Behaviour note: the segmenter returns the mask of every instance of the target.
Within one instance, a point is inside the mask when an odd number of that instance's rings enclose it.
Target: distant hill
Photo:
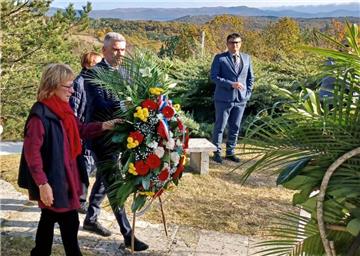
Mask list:
[[[213,7],[191,8],[118,8],[110,10],[93,10],[90,14],[90,18],[114,18],[126,20],[143,20],[166,21],[175,20],[187,16],[197,16],[200,20],[202,16],[204,20],[209,16],[227,14],[241,16],[265,16],[282,17],[286,16],[296,18],[310,18],[333,17],[355,17],[360,18],[360,3],[353,3],[351,4],[327,5],[305,6],[296,6],[261,9],[244,6],[228,7]],[[56,11],[56,8],[51,8],[48,14],[51,15]]]
[[[360,12],[360,4],[355,2],[351,3],[343,4],[337,4],[317,5],[300,5],[295,7],[293,6],[270,7],[261,9],[265,10],[279,11],[286,10],[295,10],[299,12],[308,13],[314,14],[319,13],[331,12],[341,10],[345,10],[349,11]]]
[[[197,15],[195,16],[187,15],[182,17],[180,17],[172,20],[170,21],[177,22],[191,23],[198,24],[203,24],[211,20],[215,16],[207,15]]]
[[[257,29],[262,29],[266,27],[270,22],[273,22],[279,19],[279,17],[271,16],[251,16],[247,17],[244,17],[245,22],[243,23],[250,29],[252,28]],[[319,28],[323,28],[326,24],[330,24],[333,17],[322,17],[318,18],[293,18],[298,21],[301,28],[310,28],[308,27],[315,28],[313,27]],[[188,15],[172,20],[174,22],[190,23],[197,24],[204,24],[212,20],[215,16],[208,15],[190,16]],[[353,17],[349,17],[343,16],[345,17],[336,17],[336,20],[344,22],[347,20],[351,23],[359,23],[359,18]]]

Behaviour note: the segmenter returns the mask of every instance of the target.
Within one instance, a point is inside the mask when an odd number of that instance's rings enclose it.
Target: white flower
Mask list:
[[[182,146],[182,141],[179,139],[177,139],[176,142],[176,146],[180,146],[178,147]]]
[[[163,147],[157,147],[154,152],[159,158],[162,158],[164,155],[165,151]]]
[[[164,115],[160,113],[158,114],[157,115],[158,120],[162,120],[164,117],[162,116]]]
[[[169,169],[169,163],[165,162],[164,161],[162,170],[167,169]]]
[[[179,163],[180,157],[178,153],[177,152],[173,152],[170,154],[170,158],[172,162],[176,165]]]
[[[158,147],[158,143],[155,141],[153,141],[147,144],[147,146],[151,148],[156,149]]]
[[[168,142],[167,140],[166,147],[166,148],[171,150],[174,149],[175,144],[175,140],[171,138],[170,138]]]
[[[171,89],[176,87],[177,83],[173,83],[169,85],[169,86],[167,87]]]
[[[151,77],[151,69],[149,67],[145,67],[147,68],[141,69],[139,70],[143,78],[144,77]]]

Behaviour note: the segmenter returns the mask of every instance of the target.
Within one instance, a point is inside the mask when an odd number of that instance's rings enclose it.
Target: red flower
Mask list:
[[[163,170],[162,170],[158,176],[158,179],[161,181],[166,181],[169,176],[169,172],[167,168]]]
[[[144,108],[148,108],[150,110],[157,110],[158,108],[158,104],[155,102],[149,99],[144,100],[141,104],[141,106]]]
[[[183,163],[184,157],[183,155],[180,159],[179,164],[177,168],[177,169],[173,175],[173,179],[178,179],[176,178],[180,177],[181,174],[184,170],[185,169]]]
[[[157,132],[160,136],[161,138],[166,139],[167,139],[167,136],[165,130],[164,123],[160,121],[158,126],[157,128]]]
[[[169,119],[173,117],[175,113],[175,112],[173,108],[169,106],[165,106],[162,110],[162,114],[163,114],[165,118]]]
[[[177,120],[178,127],[181,132],[185,129],[184,128],[183,124],[179,118]]]
[[[155,154],[151,154],[147,156],[146,163],[149,167],[151,169],[155,169],[159,167],[161,163],[161,161],[159,157]]]
[[[144,138],[144,134],[143,136],[139,131],[134,131],[136,132],[130,132],[130,135],[129,136],[133,138],[133,139],[138,141],[139,143],[140,144],[141,144]]]
[[[149,165],[148,167],[143,160],[142,160],[135,162],[134,167],[135,165],[136,171],[140,176],[144,176],[148,173],[149,169]]]

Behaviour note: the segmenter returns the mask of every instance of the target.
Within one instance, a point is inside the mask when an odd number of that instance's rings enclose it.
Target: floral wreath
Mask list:
[[[142,101],[139,105],[134,108],[133,115],[132,129],[129,132],[126,141],[126,148],[125,152],[120,153],[120,160],[125,153],[127,156],[127,160],[125,164],[120,163],[119,168],[125,181],[136,184],[133,190],[137,195],[132,207],[133,212],[139,210],[144,204],[147,197],[154,198],[159,196],[166,190],[172,187],[172,184],[177,185],[183,171],[186,158],[185,154],[188,147],[188,133],[181,119],[179,104],[173,104],[165,95],[161,94],[164,90],[158,87],[151,87],[149,90],[150,97]]]
[[[134,199],[131,207],[133,214],[142,209],[147,201],[151,202],[156,198],[160,198],[163,192],[177,185],[183,173],[186,160],[186,151],[188,147],[189,134],[184,121],[187,119],[179,104],[175,104],[166,96],[176,85],[168,76],[162,67],[148,55],[143,53],[123,62],[124,69],[119,72],[97,69],[95,82],[109,89],[121,99],[127,99],[120,102],[120,111],[115,115],[121,118],[126,122],[116,127],[112,134],[111,141],[117,145],[119,153],[117,165],[109,168],[115,179],[110,182],[109,199],[111,204],[123,207],[129,195],[134,194]]]

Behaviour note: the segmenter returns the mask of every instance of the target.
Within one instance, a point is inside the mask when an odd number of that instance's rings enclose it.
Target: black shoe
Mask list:
[[[143,251],[148,249],[150,247],[147,244],[139,240],[135,237],[134,244],[134,251]],[[124,240],[125,247],[131,249],[131,237],[125,237]]]
[[[94,223],[84,221],[83,225],[83,229],[89,231],[90,231],[102,236],[107,237],[111,235],[111,231],[110,231],[104,227],[98,222],[97,221]]]
[[[239,158],[234,155],[227,155],[225,158],[228,160],[232,161],[236,163],[240,163],[240,158]]]
[[[214,154],[213,158],[212,159],[216,162],[220,164],[222,164],[222,159],[220,155],[221,154]]]
[[[86,202],[80,202],[80,208],[78,209],[78,213],[82,214],[86,214],[88,209],[88,203]]]

